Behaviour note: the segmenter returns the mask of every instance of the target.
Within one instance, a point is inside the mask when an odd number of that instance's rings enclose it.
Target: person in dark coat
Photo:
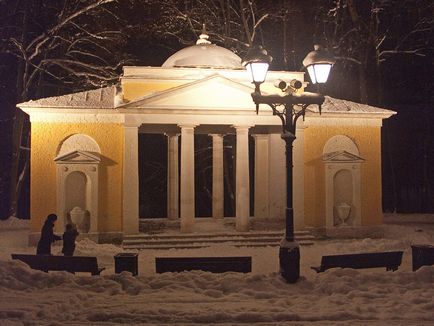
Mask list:
[[[63,244],[62,253],[66,256],[73,256],[73,254],[75,250],[75,241],[77,237],[79,234],[74,225],[70,224],[67,224],[65,228],[65,232],[63,234]]]
[[[40,255],[51,255],[51,244],[56,241],[63,239],[59,236],[54,234],[54,230],[53,232],[55,221],[57,220],[57,216],[54,214],[49,214],[46,219],[41,231],[41,236],[37,246],[37,254]]]

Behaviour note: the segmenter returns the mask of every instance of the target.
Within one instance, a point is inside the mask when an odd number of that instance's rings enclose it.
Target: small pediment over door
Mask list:
[[[365,160],[361,157],[357,155],[350,153],[346,151],[334,151],[336,152],[332,152],[324,154],[323,155],[323,161],[326,163],[336,163],[338,162],[347,163],[364,162]]]
[[[101,159],[99,155],[100,154],[84,151],[76,150],[59,156],[54,159],[55,162],[59,164],[63,164],[86,163],[90,164],[93,163],[100,163]]]

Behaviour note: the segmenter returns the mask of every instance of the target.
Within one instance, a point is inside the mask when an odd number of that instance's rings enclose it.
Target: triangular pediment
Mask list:
[[[77,150],[59,156],[54,159],[55,162],[60,164],[65,163],[98,163],[102,160],[101,159],[97,153],[95,153],[84,151]]]
[[[365,160],[364,159],[357,155],[350,153],[346,151],[335,151],[337,152],[332,152],[324,154],[323,157],[323,161],[326,162],[362,162]]]
[[[238,109],[245,109],[252,110],[252,101],[251,94],[253,91],[253,87],[234,81],[217,74],[196,81],[151,94],[142,98],[119,107],[118,109],[144,108],[149,108],[185,110],[213,110]]]

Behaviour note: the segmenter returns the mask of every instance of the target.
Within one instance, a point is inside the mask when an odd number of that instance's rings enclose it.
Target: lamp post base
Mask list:
[[[279,254],[280,273],[285,280],[289,283],[295,283],[299,279],[300,275],[300,255],[299,244],[295,241],[289,241],[284,238],[280,243]]]

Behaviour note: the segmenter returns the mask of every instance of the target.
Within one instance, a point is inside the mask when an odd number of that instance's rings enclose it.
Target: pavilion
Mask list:
[[[202,134],[212,137],[212,219],[233,218],[236,232],[249,232],[251,218],[267,220],[284,219],[285,201],[285,152],[280,120],[265,106],[256,114],[251,95],[253,88],[238,56],[229,50],[211,43],[206,34],[202,34],[196,44],[180,50],[167,59],[161,67],[125,66],[118,85],[77,93],[25,102],[16,105],[31,117],[31,226],[30,243],[35,243],[45,217],[54,211],[58,215],[57,232],[63,232],[65,223],[72,222],[78,224],[82,234],[99,242],[111,242],[139,232],[139,154],[138,137],[140,133],[160,134],[167,136],[167,216],[160,216],[169,220],[179,220],[180,231],[186,233],[195,232],[195,135]],[[382,224],[381,191],[381,134],[382,120],[391,117],[395,112],[353,102],[326,97],[321,116],[317,105],[309,106],[304,122],[298,123],[294,148],[294,194],[295,228],[301,229],[307,226],[322,229],[331,234],[340,229],[352,230],[375,227]],[[235,216],[223,216],[224,195],[223,138],[228,134],[236,135],[235,170]],[[281,90],[273,86],[275,81],[280,79],[289,82],[295,79],[304,83],[299,92],[303,92],[306,85],[303,72],[270,71],[262,89],[266,94],[282,94]],[[250,215],[249,138],[254,138],[254,217]]]

